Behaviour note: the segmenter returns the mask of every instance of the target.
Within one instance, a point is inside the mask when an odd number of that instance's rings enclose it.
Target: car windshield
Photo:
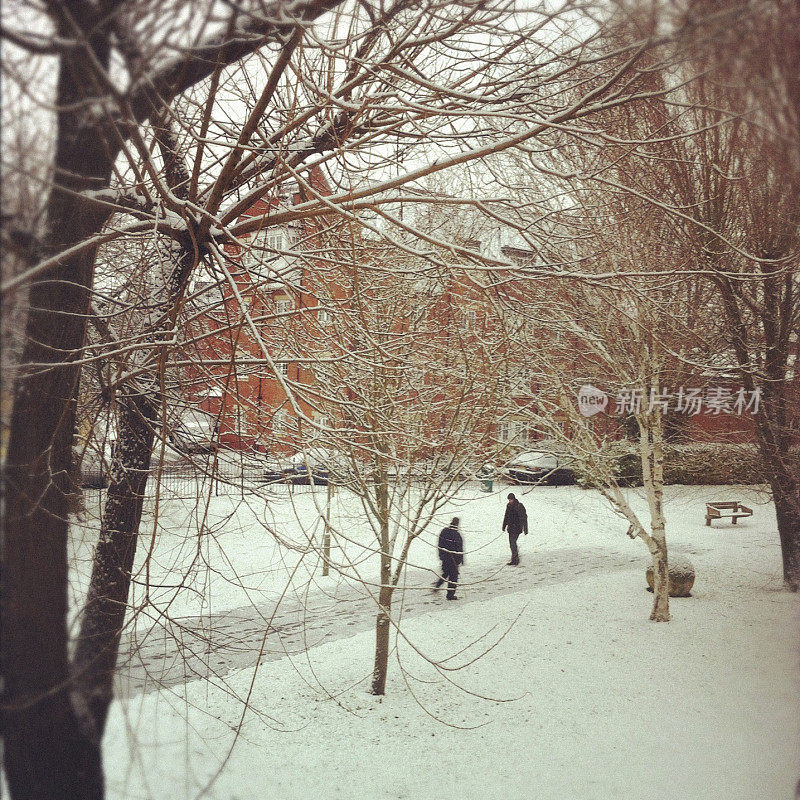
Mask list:
[[[295,465],[305,465],[313,467],[318,466],[323,466],[331,460],[332,454],[327,448],[321,447],[311,447],[306,450],[297,453],[291,457],[291,463]]]
[[[556,457],[549,453],[535,452],[521,453],[511,461],[509,466],[514,467],[523,467],[545,469],[555,469],[558,465],[558,461]]]

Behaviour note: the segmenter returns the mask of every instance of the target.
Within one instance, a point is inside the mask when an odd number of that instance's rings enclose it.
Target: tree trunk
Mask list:
[[[162,345],[157,370],[138,379],[138,387],[126,397],[120,398],[120,426],[98,544],[95,551],[92,574],[74,661],[75,684],[92,714],[98,729],[102,734],[113,695],[113,683],[121,635],[125,619],[140,524],[162,399],[161,386],[164,350]],[[198,257],[188,237],[181,247],[176,243],[176,260],[166,285],[162,302],[156,309],[166,330],[174,327],[178,308]],[[179,173],[178,179],[188,180],[185,173]]]
[[[36,432],[46,435],[55,428],[54,439],[69,440],[70,418],[58,420],[63,407],[42,405],[56,391],[69,392],[69,382],[64,380],[63,389],[29,390],[31,401],[28,414],[38,425],[26,425],[15,415],[4,478],[5,507],[2,573],[2,639],[4,764],[12,797],[42,800],[59,800],[65,797],[92,800],[103,797],[102,764],[97,733],[90,718],[73,707],[70,691],[66,625],[67,603],[67,464],[56,460],[57,454],[69,454],[70,447],[55,442],[49,450],[44,443],[34,442]],[[40,374],[33,385],[56,384],[56,371]]]
[[[371,689],[371,693],[377,695],[384,695],[386,686],[391,627],[390,620],[392,593],[392,587],[384,583],[382,577],[382,584],[379,595],[379,608],[376,621],[376,647]],[[382,561],[386,561],[386,569],[382,566],[381,573],[388,578],[390,572],[388,567],[389,561],[387,557],[385,560],[382,553]]]
[[[769,380],[761,382],[762,401],[756,418],[759,449],[766,469],[775,506],[777,526],[781,548],[784,583],[789,590],[797,592],[800,584],[800,477],[797,473],[797,466],[792,463],[789,417],[788,381],[784,369],[777,368],[770,371]]]
[[[376,498],[380,522],[380,580],[379,603],[376,625],[376,640],[375,657],[371,689],[371,693],[384,696],[388,669],[388,660],[390,641],[390,619],[393,588],[392,582],[389,522],[389,498],[388,475],[385,470],[381,470],[377,481]]]
[[[121,635],[124,624],[146,488],[162,399],[161,385],[165,352],[164,346],[157,346],[160,351],[156,370],[139,378],[132,392],[120,398],[120,427],[98,544],[95,550],[91,580],[83,614],[73,668],[75,684],[102,734],[113,695],[113,683]],[[174,264],[161,295],[153,310],[158,317],[155,328],[174,329],[180,304],[199,256],[191,236],[187,234],[182,242],[173,242]],[[185,200],[189,176],[170,128],[164,127],[158,137],[164,159],[168,184]],[[153,342],[167,338],[164,330],[157,330],[150,338]]]
[[[79,721],[70,703],[66,621],[67,607],[67,543],[74,406],[72,399],[79,369],[73,365],[40,370],[22,378],[16,389],[7,459],[4,468],[4,502],[2,572],[2,650],[5,765],[14,797],[83,797],[76,788],[83,783],[94,783],[101,766],[98,743],[88,720]],[[24,361],[46,363],[65,341],[81,341],[82,335],[77,317],[66,315],[54,319],[41,305],[39,298],[46,290],[39,286],[31,288],[31,304]],[[69,308],[81,307],[81,291],[73,287]]]
[[[653,560],[654,600],[650,620],[658,622],[666,622],[670,621],[669,600],[669,585],[668,564],[666,543],[662,533],[661,538],[655,537],[655,531],[652,537],[651,552]]]
[[[649,506],[651,531],[647,542],[653,558],[654,582],[654,598],[653,607],[650,617],[651,621],[663,622],[670,621],[669,600],[669,583],[667,549],[665,530],[666,522],[663,507],[663,489],[664,485],[663,472],[664,459],[663,446],[663,412],[656,404],[648,413],[637,418],[640,430],[640,452],[642,464],[643,480]],[[650,396],[660,391],[660,376],[657,355],[653,354],[651,358],[653,372],[649,382]]]
[[[777,524],[781,545],[783,567],[784,583],[789,590],[795,592],[800,591],[800,514],[798,510],[800,506],[800,487],[794,486],[788,481],[783,481],[774,476],[770,484],[776,513]]]
[[[151,398],[140,394],[121,400],[120,427],[112,465],[112,474],[102,519],[100,536],[94,555],[92,574],[73,663],[74,682],[101,733],[104,729],[109,706],[113,697],[113,682],[120,639],[128,606],[128,598],[144,498],[154,441],[157,413]]]
[[[99,798],[103,796],[100,738],[92,721],[68,690],[70,678],[66,621],[68,573],[67,554],[68,518],[76,394],[95,255],[93,248],[55,264],[31,285],[20,376],[15,389],[8,449],[4,468],[3,575],[1,614],[5,766],[13,798]],[[99,231],[108,213],[80,195],[81,191],[107,187],[118,144],[107,141],[87,120],[95,63],[108,64],[107,31],[91,8],[91,19],[83,19],[78,8],[70,7],[71,21],[63,23],[65,39],[71,39],[70,24],[84,25],[93,54],[78,46],[62,56],[57,89],[58,122],[52,188],[46,207],[46,224],[41,248],[31,252],[31,263],[59,252]]]

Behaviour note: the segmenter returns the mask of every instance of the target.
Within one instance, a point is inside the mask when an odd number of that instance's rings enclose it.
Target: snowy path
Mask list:
[[[309,647],[350,636],[373,627],[375,619],[375,602],[364,590],[351,587],[347,590],[339,589],[335,597],[320,590],[309,594],[304,606],[294,598],[281,604],[276,611],[274,604],[238,608],[219,614],[170,620],[147,631],[123,637],[118,668],[118,697],[127,697],[203,678],[219,684],[230,671],[300,653]],[[458,591],[461,603],[484,600],[534,587],[565,583],[587,575],[646,566],[649,558],[644,550],[632,543],[630,547],[618,550],[594,546],[524,553],[521,567],[511,567],[504,564],[482,565],[478,575],[465,568]],[[402,604],[402,618],[417,616],[435,610],[445,604],[444,592],[432,593],[428,584],[407,587]],[[402,598],[398,593],[393,611],[396,615]]]

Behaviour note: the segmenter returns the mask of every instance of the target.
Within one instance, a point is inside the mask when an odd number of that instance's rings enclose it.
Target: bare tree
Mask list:
[[[3,601],[2,606],[6,769],[14,794],[39,797],[102,796],[100,741],[108,705],[121,607],[125,602],[143,495],[163,393],[163,368],[193,271],[209,263],[235,288],[224,245],[244,246],[243,237],[262,229],[336,213],[351,218],[365,208],[377,208],[386,223],[408,229],[390,210],[400,202],[420,202],[417,191],[399,192],[423,177],[520,144],[627,100],[635,90],[625,81],[655,37],[637,37],[612,54],[593,49],[594,26],[581,33],[572,4],[533,12],[521,23],[503,7],[472,3],[418,6],[407,2],[345,9],[332,2],[234,4],[223,11],[213,4],[88,3],[32,5],[10,19],[3,35],[20,56],[6,72],[19,95],[31,99],[30,112],[13,123],[19,129],[52,131],[53,149],[31,173],[41,188],[41,222],[36,226],[10,209],[5,241],[20,261],[2,287],[26,311],[25,340],[18,366],[4,475]],[[119,343],[111,328],[103,334],[111,354],[130,344],[142,358],[111,389],[121,401],[120,443],[86,622],[102,619],[101,630],[89,629],[77,687],[73,678],[65,620],[68,572],[66,547],[77,392],[92,298],[98,249],[104,243],[149,231],[165,240],[168,252],[150,323],[135,342]],[[271,204],[276,187],[287,178],[299,180],[304,201],[288,210]],[[52,65],[56,85],[39,84],[26,62]],[[313,179],[311,170],[326,165],[336,192],[328,196]],[[577,98],[563,89],[571,74],[579,86],[591,70],[597,79]],[[552,24],[561,18],[572,32],[558,48]],[[417,153],[398,175],[398,148]],[[469,50],[479,63],[465,69],[461,54]],[[324,25],[314,29],[309,24],[331,10]],[[229,68],[247,59],[247,69],[234,75]],[[264,198],[267,213],[247,213]],[[508,125],[483,126],[486,117]],[[364,185],[366,172],[379,179]]]
[[[303,365],[303,379],[286,379],[287,396],[306,423],[307,434],[294,440],[301,452],[308,452],[311,477],[321,458],[332,482],[357,498],[374,537],[369,549],[379,557],[378,581],[365,574],[357,562],[332,558],[330,543],[322,545],[324,564],[365,586],[377,604],[376,643],[371,692],[385,694],[392,628],[400,626],[392,602],[402,583],[413,543],[431,526],[441,508],[487,456],[498,397],[490,365],[498,331],[490,332],[483,317],[472,321],[463,313],[469,299],[465,285],[455,285],[448,275],[424,276],[424,266],[398,248],[376,240],[364,240],[348,225],[344,231],[333,228],[321,235],[327,270],[316,273],[308,290],[318,299],[309,316],[299,322],[307,334],[295,336],[287,357]],[[326,513],[327,536],[346,542],[350,532],[332,526]],[[271,351],[283,337],[270,340],[264,332],[264,346]]]
[[[704,131],[689,142],[685,151],[693,157],[693,165],[684,160],[675,163],[673,173],[683,232],[719,292],[725,338],[743,385],[763,398],[756,417],[758,442],[775,503],[785,585],[794,592],[800,587],[800,473],[791,450],[800,428],[797,412],[800,382],[798,369],[800,314],[800,205],[797,200],[800,189],[800,81],[796,68],[800,45],[800,11],[794,3],[781,2],[773,4],[755,4],[741,13],[737,28],[718,32],[714,45],[698,54],[693,65],[697,70],[710,69],[710,76],[694,83],[688,99]],[[733,118],[726,126],[725,113]]]
[[[663,229],[652,225],[652,212],[614,203],[600,209],[596,192],[592,195],[593,207],[572,208],[569,225],[583,230],[581,278],[563,278],[544,284],[519,281],[515,305],[522,300],[525,315],[535,324],[517,327],[518,351],[526,353],[524,361],[517,355],[507,367],[511,370],[523,363],[532,371],[533,392],[529,401],[515,413],[527,422],[530,432],[545,439],[545,446],[579,464],[588,484],[598,489],[628,524],[628,534],[645,542],[653,559],[654,587],[653,622],[670,620],[666,520],[663,501],[665,424],[670,387],[678,387],[684,363],[675,355],[679,345],[698,337],[687,325],[688,306],[676,309],[673,302],[680,279],[673,266],[681,253]],[[624,418],[634,421],[636,444],[649,511],[649,522],[642,522],[623,489],[623,477],[617,473],[614,450],[607,447],[624,433]],[[586,414],[580,404],[582,392],[594,392],[599,403],[603,389],[608,393],[603,406],[591,410],[606,414]],[[616,217],[614,226],[606,224],[610,216]],[[508,304],[510,297],[501,297],[499,301]]]
[[[755,416],[757,441],[774,499],[786,587],[797,591],[800,571],[800,481],[792,451],[799,425],[796,412],[800,378],[796,366],[800,317],[800,287],[798,283],[800,147],[796,125],[800,93],[794,56],[798,51],[797,8],[788,3],[742,5],[722,4],[719,10],[735,13],[736,24],[721,26],[718,19],[702,20],[708,4],[693,4],[690,17],[695,23],[686,60],[672,73],[654,72],[651,80],[669,90],[647,102],[617,113],[635,116],[640,124],[639,136],[610,144],[602,131],[587,132],[586,140],[597,146],[599,164],[613,165],[593,172],[592,183],[654,206],[681,241],[694,269],[705,276],[705,319],[698,319],[717,347],[693,353],[697,365],[705,360],[706,370],[735,369],[746,391],[761,398]]]

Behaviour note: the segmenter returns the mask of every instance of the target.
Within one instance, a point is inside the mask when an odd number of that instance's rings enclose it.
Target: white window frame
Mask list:
[[[272,423],[273,434],[278,435],[286,431],[288,427],[288,415],[285,409],[280,409],[273,414]]]
[[[294,302],[292,298],[288,297],[283,297],[275,299],[275,314],[286,314],[291,312],[294,308]]]
[[[532,438],[532,431],[530,422],[526,420],[516,419],[507,419],[499,422],[497,428],[497,440],[504,443],[509,443],[514,442],[527,444],[531,442]]]
[[[478,317],[476,309],[472,308],[463,309],[461,324],[461,329],[466,331],[469,330],[476,330],[477,328]]]
[[[263,240],[263,247],[267,250],[283,251],[285,248],[286,239],[285,232],[280,229],[270,229],[265,231],[262,238]]]
[[[265,229],[255,233],[249,242],[244,254],[243,263],[249,266],[274,259],[278,254],[286,249],[287,236],[285,231],[281,229]]]

